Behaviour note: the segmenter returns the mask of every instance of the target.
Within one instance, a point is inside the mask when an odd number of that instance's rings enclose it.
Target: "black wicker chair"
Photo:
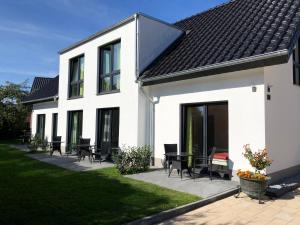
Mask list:
[[[86,155],[89,159],[91,163],[92,161],[92,150],[90,144],[90,139],[84,138],[79,138],[79,143],[77,153],[78,157],[78,161],[82,161],[80,160],[85,159]]]
[[[164,161],[163,165],[166,170],[168,169],[170,172],[170,166],[172,162],[172,160],[178,159],[177,158],[177,144],[164,144],[165,154],[165,163]]]
[[[55,136],[57,137],[53,137],[52,143],[50,145],[50,156],[52,156],[54,151],[58,151],[60,154],[61,155],[62,155],[61,150],[61,136]]]

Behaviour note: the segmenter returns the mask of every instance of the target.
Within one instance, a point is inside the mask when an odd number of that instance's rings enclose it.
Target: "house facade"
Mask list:
[[[180,152],[196,152],[201,155],[208,155],[213,148],[217,148],[219,152],[228,152],[232,171],[251,168],[243,156],[243,145],[250,144],[253,150],[267,148],[274,162],[267,172],[277,179],[300,171],[300,139],[296,137],[300,132],[300,101],[300,89],[299,54],[298,47],[300,12],[299,2],[291,0],[260,1],[246,0],[235,0],[172,24],[138,13],[105,30],[99,32],[59,52],[60,60],[59,76],[48,80],[37,90],[33,90],[30,96],[23,100],[25,104],[32,104],[32,133],[50,139],[54,136],[62,136],[64,151],[70,150],[79,137],[89,138],[104,151],[110,148],[126,145],[135,146],[151,145],[153,152],[153,163],[159,167],[164,156],[164,144],[177,144]]]

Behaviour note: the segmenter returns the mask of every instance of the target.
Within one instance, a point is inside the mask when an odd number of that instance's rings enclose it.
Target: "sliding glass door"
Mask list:
[[[97,115],[98,114],[97,145],[99,146],[101,150],[103,155],[110,155],[111,153],[111,149],[119,147],[119,108],[112,108],[108,109],[98,109]]]
[[[228,152],[228,103],[209,103],[207,104],[188,104],[182,106],[182,118],[181,147],[181,151],[189,153],[201,157],[210,155],[213,148],[216,148],[217,152]]]
[[[41,114],[37,115],[37,123],[36,134],[40,139],[44,140],[45,138],[45,114]]]
[[[83,112],[81,111],[70,111],[68,114],[68,150],[71,151],[74,146],[74,145],[78,144],[79,137],[83,136],[82,135],[82,116]]]

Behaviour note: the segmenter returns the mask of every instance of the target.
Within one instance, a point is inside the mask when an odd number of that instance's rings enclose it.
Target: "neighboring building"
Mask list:
[[[242,155],[243,145],[249,143],[253,149],[261,149],[267,147],[274,162],[268,171],[276,178],[300,171],[300,140],[297,136],[300,132],[300,69],[298,41],[300,33],[300,6],[298,0],[235,0],[180,21],[174,24],[170,24],[140,13],[134,15],[107,29],[99,32],[59,52],[60,56],[59,76],[49,80],[39,89],[35,91],[23,102],[33,104],[32,133],[38,133],[49,139],[54,135],[62,136],[66,149],[77,141],[79,136],[89,138],[105,151],[112,146],[131,145],[135,146],[152,145],[155,164],[160,166],[164,151],[164,144],[177,143],[181,151],[196,151],[200,154],[208,154],[213,146],[222,151],[228,151],[232,170],[251,168]]]

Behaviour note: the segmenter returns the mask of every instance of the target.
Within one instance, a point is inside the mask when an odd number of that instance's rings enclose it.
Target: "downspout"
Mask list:
[[[155,144],[154,131],[154,126],[155,106],[159,101],[159,97],[157,101],[154,101],[145,91],[142,85],[142,83],[143,82],[139,81],[138,82],[139,89],[146,99],[150,102],[149,121],[149,141],[152,152],[151,157],[151,165],[154,166],[155,162],[155,152],[154,148]],[[135,15],[135,30],[136,34],[135,43],[136,50],[135,61],[135,75],[138,81],[139,73],[139,29],[138,18],[139,14],[137,12]]]
[[[142,85],[142,81],[138,81],[139,88],[141,92],[144,96],[150,103],[149,118],[149,140],[150,146],[152,150],[151,159],[151,165],[154,166],[155,166],[155,105],[160,102],[159,101],[160,98],[159,97],[155,97],[158,98],[155,100],[148,95],[145,91]]]

